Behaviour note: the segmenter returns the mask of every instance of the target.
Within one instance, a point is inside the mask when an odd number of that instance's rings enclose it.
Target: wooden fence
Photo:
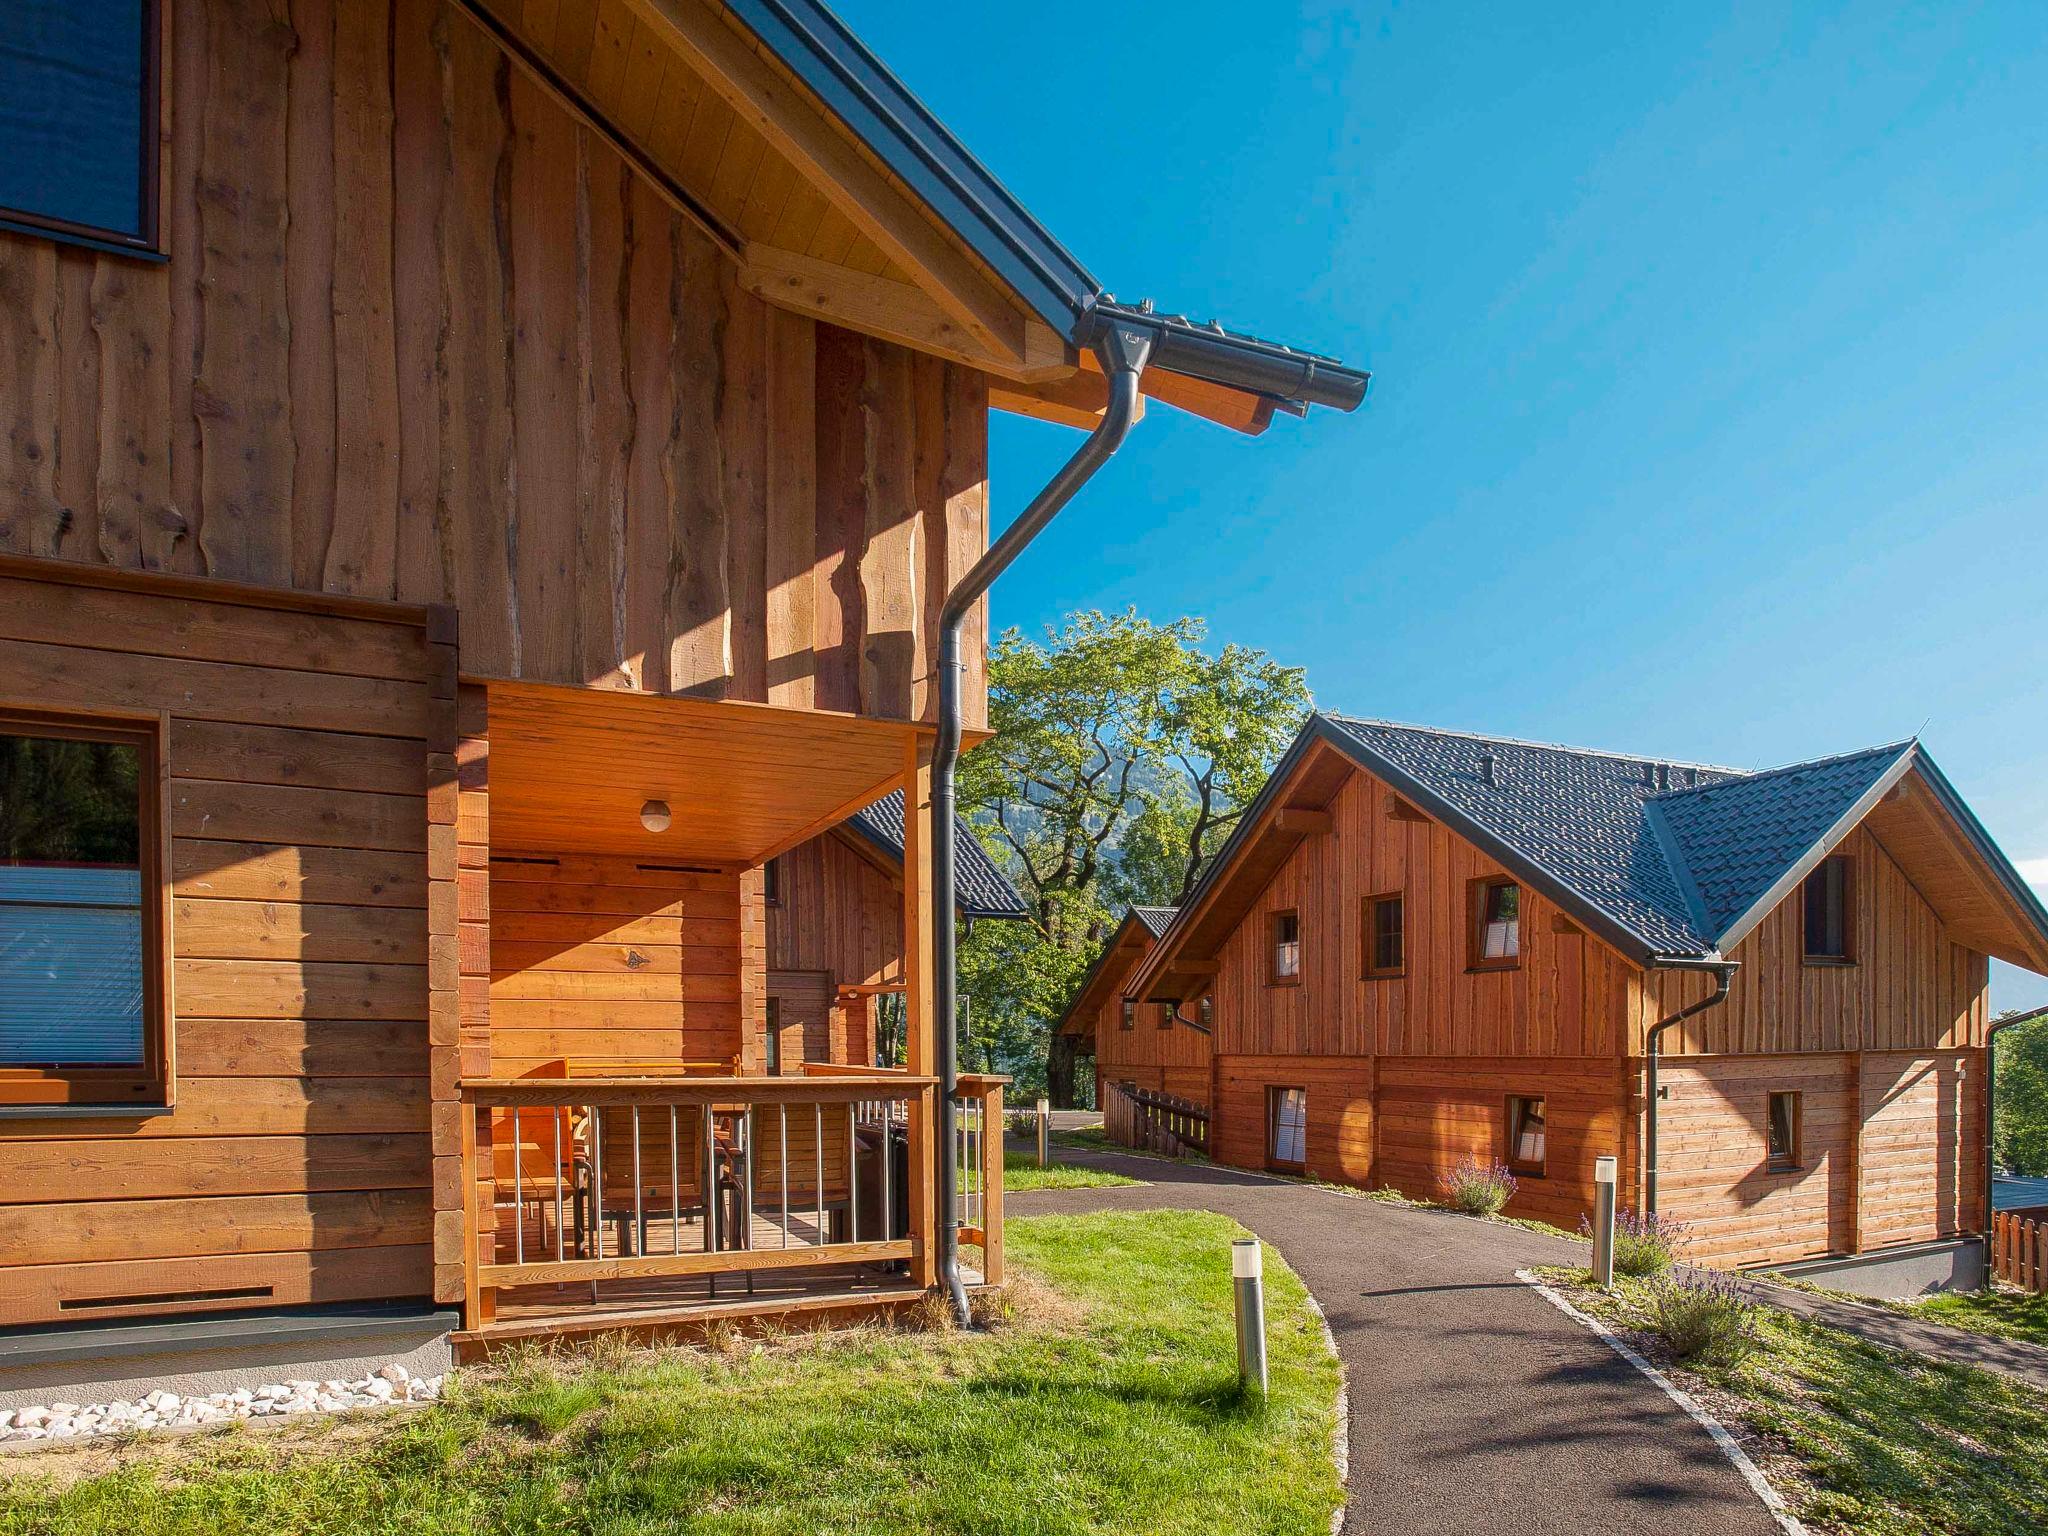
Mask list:
[[[1996,1278],[2034,1293],[2048,1293],[2048,1207],[2019,1208],[1994,1212],[1991,1241],[1991,1268]]]
[[[1105,1133],[1110,1140],[1134,1148],[1176,1156],[1191,1153],[1207,1156],[1209,1147],[1210,1117],[1207,1109],[1192,1102],[1151,1090],[1108,1083],[1102,1095]]]

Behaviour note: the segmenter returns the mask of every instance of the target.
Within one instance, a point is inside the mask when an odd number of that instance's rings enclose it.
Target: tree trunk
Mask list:
[[[1049,1039],[1047,1072],[1048,1096],[1051,1107],[1062,1109],[1075,1108],[1075,1043],[1072,1037],[1055,1034]]]

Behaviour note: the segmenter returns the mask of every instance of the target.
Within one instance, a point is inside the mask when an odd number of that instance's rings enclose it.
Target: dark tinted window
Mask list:
[[[154,241],[151,212],[154,157],[152,22],[150,0],[9,0],[0,10],[0,215],[144,246]]]
[[[1844,960],[1849,959],[1848,926],[1849,864],[1845,857],[1829,857],[1809,876],[1804,885],[1804,922],[1805,954],[1809,959]]]

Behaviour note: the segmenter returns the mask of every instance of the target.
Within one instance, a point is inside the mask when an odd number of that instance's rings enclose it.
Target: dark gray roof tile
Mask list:
[[[1023,900],[984,849],[965,820],[956,818],[956,878],[960,910],[969,917],[1020,919],[1028,914]],[[893,792],[850,817],[847,824],[901,864],[904,845],[904,803],[902,790]]]

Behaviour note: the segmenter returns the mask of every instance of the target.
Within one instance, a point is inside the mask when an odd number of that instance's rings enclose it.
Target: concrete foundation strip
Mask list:
[[[1515,1276],[1559,1310],[1597,1335],[1617,1354],[1638,1370],[1706,1431],[1788,1536],[1811,1536],[1743,1447],[1716,1418],[1604,1323],[1573,1305],[1571,1301],[1527,1270],[1518,1270]]]

